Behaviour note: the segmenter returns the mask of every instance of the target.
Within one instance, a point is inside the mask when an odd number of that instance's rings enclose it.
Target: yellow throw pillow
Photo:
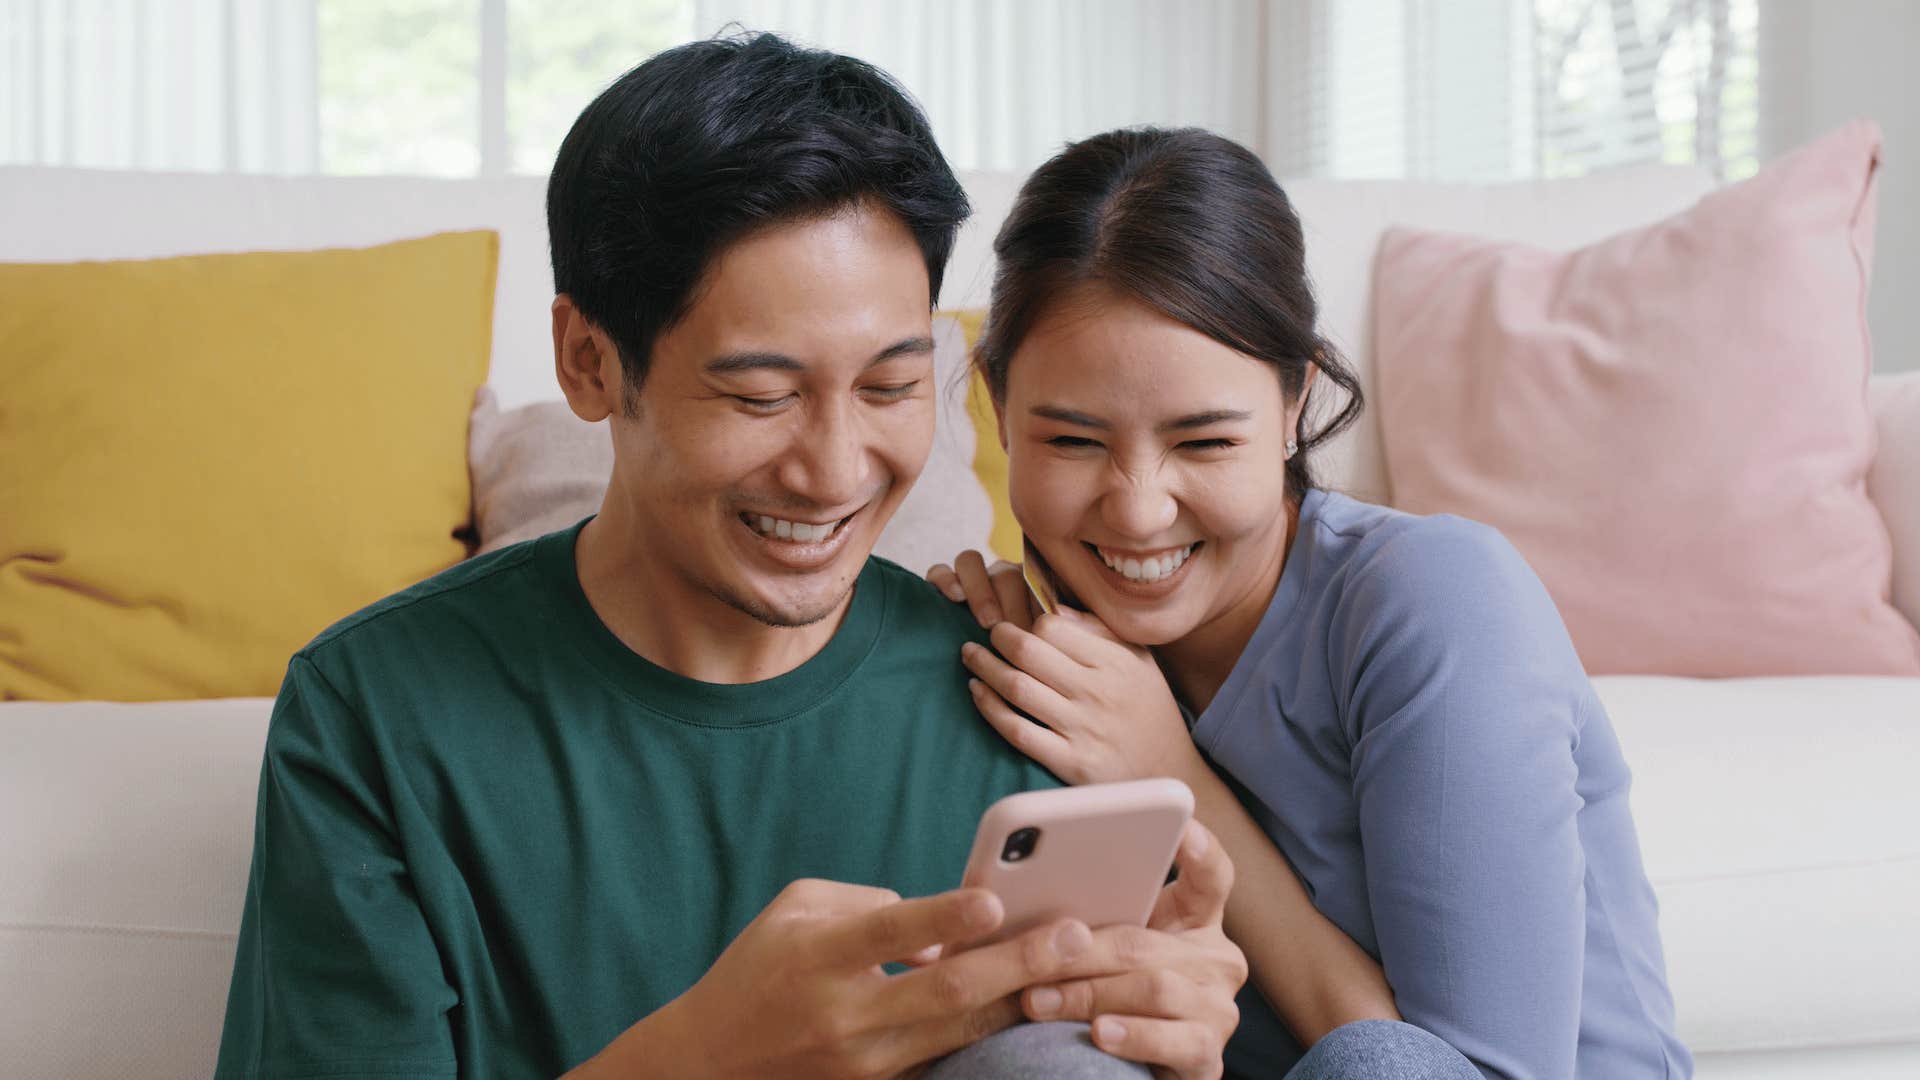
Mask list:
[[[334,620],[462,559],[465,545],[453,534],[468,520],[467,417],[488,367],[498,238],[492,231],[448,233],[370,248],[51,264],[0,264],[0,698],[144,700],[274,694],[290,654]]]
[[[975,451],[973,469],[992,503],[993,521],[990,542],[994,555],[1017,563],[1022,557],[1022,539],[1019,526],[1011,510],[1008,490],[1009,468],[1007,455],[1000,442],[997,418],[987,386],[977,370],[969,375],[967,408],[975,433]],[[972,357],[987,314],[984,309],[961,309],[943,313],[953,318],[960,326],[964,335],[968,356]]]

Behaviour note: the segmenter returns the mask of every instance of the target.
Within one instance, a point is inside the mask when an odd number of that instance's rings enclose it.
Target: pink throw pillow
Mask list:
[[[1452,512],[1496,526],[1524,553],[1554,596],[1588,672],[1718,676],[1810,674],[1920,674],[1920,635],[1890,604],[1891,550],[1887,526],[1865,490],[1875,434],[1865,392],[1872,361],[1865,316],[1881,132],[1864,120],[1784,157],[1750,180],[1718,190],[1678,216],[1566,254],[1414,229],[1391,231],[1376,259],[1375,348],[1385,453],[1395,506],[1417,513]]]

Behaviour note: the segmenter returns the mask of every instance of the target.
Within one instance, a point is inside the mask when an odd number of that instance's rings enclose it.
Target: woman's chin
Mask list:
[[[1090,602],[1091,609],[1112,632],[1123,641],[1140,646],[1154,647],[1178,641],[1192,631],[1195,621],[1177,610],[1178,605],[1165,603],[1145,605],[1136,600],[1123,600],[1104,596]]]

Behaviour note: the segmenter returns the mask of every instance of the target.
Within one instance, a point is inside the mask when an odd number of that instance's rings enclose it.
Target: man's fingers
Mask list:
[[[950,600],[956,602],[964,602],[966,598],[965,592],[954,569],[946,564],[942,563],[933,565],[926,573],[926,579],[938,589]]]
[[[1053,985],[1030,988],[1021,995],[1024,1014],[1035,1021],[1066,1020],[1088,1022],[1103,1014],[1123,1014],[1169,1018],[1210,1018],[1219,1008],[1195,980],[1179,972],[1155,969],[1071,981]]]
[[[900,895],[892,889],[817,879],[796,879],[788,884],[765,909],[765,914],[789,917],[822,918],[840,918],[868,912],[901,901]]]
[[[1054,981],[1066,976],[1075,960],[1092,948],[1093,935],[1082,922],[1064,920],[1033,928],[1005,940],[956,953],[950,951],[938,963],[890,977],[876,1006],[881,1027],[906,1027],[936,1019],[973,1013],[1034,983]]]
[[[1208,1026],[1198,1022],[1126,1015],[1102,1015],[1093,1022],[1091,1032],[1095,1045],[1114,1056],[1171,1070],[1182,1080],[1215,1080],[1223,1074],[1221,1056],[1225,1038]]]
[[[936,1017],[893,1030],[883,1040],[882,1047],[887,1063],[899,1062],[911,1065],[929,1061],[954,1052],[1019,1023],[1022,1018],[1018,998],[1009,994],[967,1013]]]
[[[935,896],[894,902],[834,921],[820,936],[816,946],[821,964],[847,970],[861,970],[885,963],[905,961],[933,945],[979,938],[997,928],[1005,912],[998,898],[985,889],[957,889]]]
[[[964,593],[968,607],[981,627],[989,628],[1002,619],[1003,615],[996,592],[989,578],[984,559],[980,552],[969,549],[956,557],[954,568]]]
[[[1218,924],[1222,919],[1225,905],[1234,881],[1234,870],[1222,844],[1198,820],[1189,820],[1175,857],[1179,871],[1177,880],[1162,890],[1148,924],[1155,929],[1170,931]]]

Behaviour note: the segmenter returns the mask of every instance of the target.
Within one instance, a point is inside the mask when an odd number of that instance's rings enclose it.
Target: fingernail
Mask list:
[[[959,585],[954,585],[946,588],[944,592],[948,599],[955,602],[964,602],[965,598],[964,590]]]
[[[1126,1034],[1124,1025],[1119,1021],[1111,1017],[1101,1017],[1094,1024],[1095,1037],[1102,1045],[1109,1046],[1117,1044],[1123,1040]]]
[[[978,678],[968,680],[968,687],[971,694],[977,696],[982,692],[983,684]]]
[[[1059,1011],[1063,1000],[1062,994],[1058,990],[1050,988],[1040,988],[1033,991],[1030,997],[1030,1004],[1033,1013],[1042,1017],[1049,1016]]]
[[[1002,613],[996,607],[990,607],[983,610],[981,621],[983,627],[990,628],[1004,620]]]
[[[1090,931],[1083,923],[1072,921],[1062,926],[1056,933],[1053,943],[1057,956],[1063,959],[1073,959],[1091,945]]]
[[[963,658],[972,658],[980,650],[980,646],[973,642],[969,641],[962,644],[961,651]]]

